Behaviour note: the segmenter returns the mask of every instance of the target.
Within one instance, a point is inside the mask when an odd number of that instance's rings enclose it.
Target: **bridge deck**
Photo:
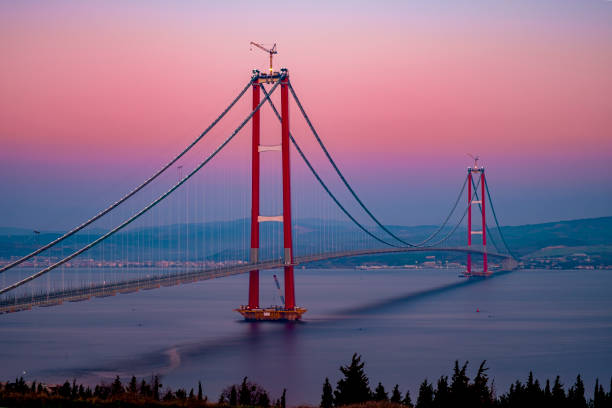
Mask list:
[[[21,296],[0,301],[0,314],[32,309],[32,307],[47,307],[61,304],[65,302],[76,302],[88,300],[94,297],[105,297],[114,296],[118,293],[123,294],[132,293],[142,290],[152,290],[160,287],[172,286],[245,273],[257,269],[261,270],[281,268],[284,264],[282,259],[255,263],[242,263],[221,268],[172,273],[141,279],[126,280],[122,282],[91,285],[86,287],[62,290],[39,295]],[[457,252],[477,254],[483,254],[483,251],[461,247],[454,248],[385,248],[347,251],[309,256],[298,257],[294,259],[296,265],[323,260],[377,254],[386,254],[410,252]],[[492,252],[487,252],[488,256],[511,259],[509,255]]]

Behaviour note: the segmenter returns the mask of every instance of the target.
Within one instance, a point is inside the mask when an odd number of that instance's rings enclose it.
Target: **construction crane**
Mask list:
[[[476,155],[476,156],[473,155],[469,153],[467,155],[473,159],[474,161],[474,165],[473,169],[477,170],[478,168],[478,162],[480,158],[480,157]]]
[[[273,276],[275,284],[277,288],[280,299],[283,305],[285,302],[285,300],[283,295],[282,294],[281,288],[276,274],[273,275]]]
[[[270,63],[269,72],[271,76],[273,73],[273,55],[278,53],[277,52],[276,47],[276,42],[271,49],[268,49],[261,45],[252,41],[251,40],[250,45],[254,46],[268,53],[269,53]]]

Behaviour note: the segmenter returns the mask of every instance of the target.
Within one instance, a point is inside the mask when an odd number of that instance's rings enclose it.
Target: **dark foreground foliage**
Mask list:
[[[587,402],[583,380],[579,375],[574,384],[566,390],[558,375],[552,384],[548,379],[543,387],[531,372],[525,384],[517,380],[507,392],[498,396],[488,377],[485,361],[481,363],[474,378],[470,379],[466,374],[468,363],[461,365],[456,361],[453,370],[452,377],[442,376],[434,384],[425,379],[420,385],[415,404],[413,402],[408,389],[403,396],[397,384],[393,388],[390,397],[381,383],[372,391],[360,356],[354,353],[350,365],[339,367],[343,377],[338,381],[335,391],[326,377],[320,404],[321,408],[346,407],[364,408],[384,405],[385,407],[444,408],[459,407],[482,408],[545,408],[549,407],[562,408],[612,408],[612,379],[608,393],[597,379],[592,397]]]
[[[257,384],[248,381],[248,377],[245,377],[240,385],[233,385],[225,388],[221,394],[218,402],[220,405],[239,406],[254,406],[267,408],[271,406],[271,401],[267,391]],[[275,402],[275,406],[285,408],[285,390],[280,398],[281,399]]]
[[[210,403],[207,397],[203,395],[202,383],[198,382],[198,387],[189,391],[180,388],[174,391],[169,388],[162,390],[162,385],[158,376],[153,376],[149,382],[143,379],[140,382],[133,376],[128,384],[124,386],[118,376],[111,384],[100,384],[92,388],[77,384],[75,381],[56,386],[49,386],[34,382],[28,384],[21,378],[4,384],[0,383],[0,407],[64,408],[97,407],[106,408],[125,407],[129,408],[152,407],[168,408],[173,407],[217,407],[256,406],[266,408],[272,407],[269,395],[263,388],[256,384],[248,381],[246,376],[242,383],[230,386],[222,394],[218,403]],[[284,408],[285,392],[280,399],[276,400],[274,404],[275,408]]]
[[[587,401],[583,380],[579,375],[572,386],[566,387],[557,376],[552,382],[547,380],[542,384],[530,373],[525,383],[517,381],[504,393],[498,394],[489,379],[484,360],[480,365],[473,379],[466,375],[468,363],[461,365],[456,360],[451,377],[441,376],[436,382],[430,382],[426,379],[421,383],[414,402],[409,390],[402,393],[398,384],[388,390],[380,382],[372,389],[360,355],[354,354],[349,364],[339,368],[342,376],[334,389],[329,379],[325,379],[320,404],[321,408],[345,407],[350,408],[443,408],[449,407],[492,408],[548,408],[612,408],[612,380],[607,393],[598,379],[591,397]],[[123,384],[118,376],[111,384],[101,384],[91,388],[68,381],[61,385],[50,386],[35,382],[27,383],[20,377],[13,382],[0,383],[0,407],[66,408],[95,407],[106,408],[125,407],[129,408],[150,407],[207,407],[211,408],[240,407],[286,408],[286,389],[277,400],[272,400],[268,392],[245,377],[241,383],[226,387],[216,402],[210,402],[204,394],[201,381],[196,389],[163,389],[159,376],[153,376],[149,382],[132,377],[128,384]]]

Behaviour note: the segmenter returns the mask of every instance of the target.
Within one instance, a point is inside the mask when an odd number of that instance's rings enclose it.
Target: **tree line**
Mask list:
[[[354,354],[349,364],[340,367],[341,377],[334,388],[327,377],[324,381],[320,408],[334,408],[359,405],[363,408],[371,406],[381,408],[433,408],[462,407],[485,408],[528,408],[532,407],[579,408],[612,408],[612,379],[608,390],[597,380],[591,397],[587,401],[584,383],[579,374],[572,386],[566,387],[557,376],[552,383],[547,379],[543,386],[530,372],[525,383],[517,380],[505,393],[498,394],[489,379],[485,360],[481,363],[474,378],[470,379],[467,375],[468,362],[461,365],[456,360],[451,376],[441,376],[436,382],[430,382],[426,379],[421,383],[414,401],[409,389],[402,393],[397,383],[389,393],[380,382],[372,390],[361,356]],[[211,401],[204,395],[202,383],[198,382],[197,388],[172,390],[164,387],[158,376],[152,376],[148,383],[145,379],[137,380],[135,376],[125,385],[118,376],[109,384],[102,383],[92,388],[73,381],[51,386],[35,382],[28,383],[21,377],[12,382],[0,383],[0,406],[13,407],[144,407],[241,407],[286,408],[286,389],[278,399],[273,399],[264,388],[245,377],[241,383],[226,387],[216,401]]]
[[[381,382],[372,390],[360,355],[354,354],[349,365],[339,367],[342,375],[334,390],[328,378],[324,381],[320,408],[331,408],[370,402],[388,402],[409,408],[444,408],[459,407],[482,408],[545,408],[549,407],[562,408],[612,408],[612,379],[607,394],[597,378],[595,385],[593,395],[587,402],[585,395],[585,389],[582,377],[578,375],[574,384],[566,390],[558,375],[552,384],[547,378],[544,386],[530,373],[525,384],[518,380],[510,386],[508,391],[498,396],[493,384],[490,384],[485,360],[481,363],[474,378],[470,379],[466,373],[468,362],[462,365],[455,361],[452,376],[441,376],[434,384],[425,379],[420,386],[414,403],[408,389],[403,396],[397,384],[393,387],[390,396]]]
[[[198,382],[197,389],[192,388],[188,391],[182,387],[173,391],[170,387],[162,391],[163,386],[159,376],[152,376],[149,382],[144,379],[138,381],[134,375],[127,384],[123,385],[118,375],[111,384],[102,383],[93,388],[79,384],[75,380],[71,382],[67,381],[61,385],[47,385],[34,381],[29,384],[22,378],[17,378],[14,382],[0,383],[0,406],[15,407],[131,407],[240,407],[285,408],[286,389],[278,399],[272,400],[269,394],[264,388],[245,377],[241,383],[226,387],[222,392],[217,402],[212,402],[204,395],[202,381]]]

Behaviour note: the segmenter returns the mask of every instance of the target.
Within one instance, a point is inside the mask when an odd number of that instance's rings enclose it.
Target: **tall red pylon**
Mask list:
[[[253,93],[252,105],[255,110],[260,103],[260,88],[261,84],[280,82],[281,90],[281,110],[282,124],[280,145],[266,146],[260,144],[260,114],[258,110],[252,117],[252,190],[250,262],[255,263],[259,262],[259,223],[264,222],[283,222],[284,276],[285,303],[283,307],[260,308],[259,301],[259,270],[255,269],[249,272],[249,298],[248,305],[236,309],[247,320],[299,320],[306,309],[296,307],[295,294],[294,268],[292,230],[291,193],[289,97],[289,75],[287,69],[281,69],[281,73],[262,74],[257,71],[252,89]],[[260,214],[260,153],[269,151],[280,151],[282,156],[282,195],[283,211],[282,215],[270,216],[264,216]]]
[[[251,212],[251,228],[250,263],[256,263],[259,261],[259,225],[258,218],[260,210],[260,154],[259,150],[260,142],[260,112],[259,110],[254,113],[252,120],[252,190],[251,199],[252,197]],[[253,270],[249,272],[249,294],[248,309],[259,309],[259,270]],[[252,88],[252,109],[255,110],[260,102],[260,87],[259,83],[253,83]]]
[[[289,77],[288,74],[281,80],[281,105],[282,127],[282,139],[281,143],[282,159],[283,206],[283,227],[284,257],[285,309],[291,310],[295,309],[295,298],[294,277],[292,228],[291,205],[291,185],[290,162],[290,145],[289,134],[290,130],[289,119],[289,104],[288,91]]]
[[[467,254],[466,275],[469,276],[488,276],[488,265],[486,245],[486,222],[485,201],[486,186],[485,171],[484,167],[478,167],[478,158],[475,158],[474,166],[468,168],[468,219],[467,223],[468,245],[468,249],[471,249],[473,235],[481,235],[482,239],[483,257],[483,268],[482,272],[472,272],[472,258],[470,253]],[[475,204],[480,205],[481,211],[481,230],[472,230],[472,206]],[[474,175],[478,176],[481,189],[480,200],[475,200],[472,191],[472,186],[474,183]]]

